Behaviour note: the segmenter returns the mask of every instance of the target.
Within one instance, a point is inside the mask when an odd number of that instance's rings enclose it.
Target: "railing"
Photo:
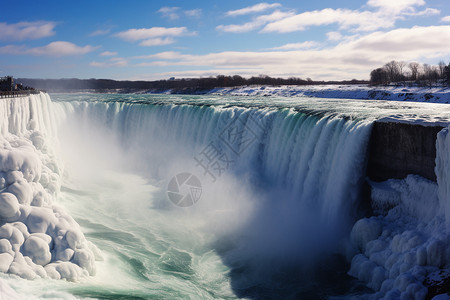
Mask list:
[[[26,90],[22,91],[0,91],[0,98],[11,98],[23,96],[28,96],[31,94],[38,94],[42,91],[36,90]]]

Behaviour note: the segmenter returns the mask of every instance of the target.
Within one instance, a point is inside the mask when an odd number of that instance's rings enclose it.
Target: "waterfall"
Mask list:
[[[195,174],[211,187],[224,173],[240,178],[246,178],[271,198],[268,209],[282,208],[288,211],[316,217],[314,224],[323,224],[323,238],[341,238],[356,219],[359,193],[365,170],[366,149],[372,124],[367,121],[358,121],[335,117],[325,117],[303,113],[292,109],[249,108],[234,106],[184,105],[118,102],[56,102],[73,120],[72,131],[80,131],[84,126],[86,134],[93,128],[102,127],[115,137],[115,144],[124,149],[124,156],[134,158],[131,163],[154,179],[169,181],[179,165],[186,169],[177,169]],[[212,167],[212,160],[207,167],[207,151],[216,151],[220,160],[216,159],[216,168]]]
[[[366,298],[397,297],[423,298],[427,293],[427,281],[449,265],[448,229],[450,210],[449,147],[448,128],[438,134],[436,165],[437,184],[415,175],[379,183],[372,183],[372,204],[376,215],[360,219],[361,189],[365,176],[367,149],[372,125],[371,121],[340,117],[283,107],[254,107],[250,104],[210,104],[136,100],[132,97],[92,101],[88,96],[72,97],[71,101],[52,101],[46,93],[26,97],[3,99],[0,103],[0,218],[0,271],[29,279],[47,277],[76,281],[96,274],[96,260],[103,258],[97,248],[85,238],[78,224],[57,205],[62,181],[70,187],[70,174],[65,172],[63,165],[78,164],[82,178],[88,181],[100,174],[101,170],[111,168],[124,173],[113,181],[119,185],[127,173],[137,174],[151,185],[152,197],[134,195],[139,201],[145,223],[145,213],[161,218],[148,226],[164,223],[166,213],[170,220],[183,219],[184,224],[204,225],[201,229],[217,236],[213,248],[227,267],[255,267],[253,276],[258,277],[265,267],[280,266],[285,263],[313,264],[333,252],[345,253],[351,263],[350,273],[376,292]],[[173,184],[195,176],[195,200],[180,206],[168,196]],[[164,250],[160,257],[173,257],[177,267],[190,265],[196,254],[182,249],[164,248],[171,243],[159,238],[148,240]],[[132,217],[135,207],[126,190],[123,197]],[[66,161],[64,151],[78,152],[79,161]],[[139,242],[139,234],[148,232],[141,227],[128,236]],[[120,212],[119,198],[112,203],[104,202]],[[89,201],[89,196],[73,193],[69,197],[81,197]],[[258,284],[247,280],[246,273],[242,286]]]

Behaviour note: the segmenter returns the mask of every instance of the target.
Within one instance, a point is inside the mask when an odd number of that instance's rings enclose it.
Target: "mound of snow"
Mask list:
[[[24,278],[48,277],[73,281],[95,274],[95,246],[86,240],[78,224],[62,209],[54,204],[60,188],[61,165],[54,153],[50,137],[55,131],[55,122],[51,120],[50,100],[46,94],[36,96],[32,95],[28,97],[5,99],[0,103],[0,115],[7,117],[0,124],[0,194],[0,271],[17,275]]]

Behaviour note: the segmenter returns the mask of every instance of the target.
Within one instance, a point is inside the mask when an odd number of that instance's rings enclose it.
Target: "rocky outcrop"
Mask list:
[[[436,148],[436,139],[437,133],[444,127],[438,126],[426,126],[414,124],[402,123],[380,122],[374,122],[369,145],[369,150],[367,172],[369,179],[376,181],[382,181],[393,178],[398,179],[404,178],[409,174],[416,174],[431,180],[436,181],[436,176],[434,170],[435,166]]]

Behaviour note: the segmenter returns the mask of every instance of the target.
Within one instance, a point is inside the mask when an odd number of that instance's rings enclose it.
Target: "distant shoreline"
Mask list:
[[[275,86],[259,85],[254,85],[234,87],[228,87],[208,89],[190,88],[158,89],[92,89],[66,90],[50,90],[49,93],[98,93],[121,94],[169,94],[192,95],[218,95],[243,96],[305,97],[344,99],[379,100],[400,101],[426,102],[433,103],[450,103],[450,87],[446,86],[425,87],[413,86],[373,86],[366,84],[351,85],[347,84],[317,85],[286,86],[286,85]]]

